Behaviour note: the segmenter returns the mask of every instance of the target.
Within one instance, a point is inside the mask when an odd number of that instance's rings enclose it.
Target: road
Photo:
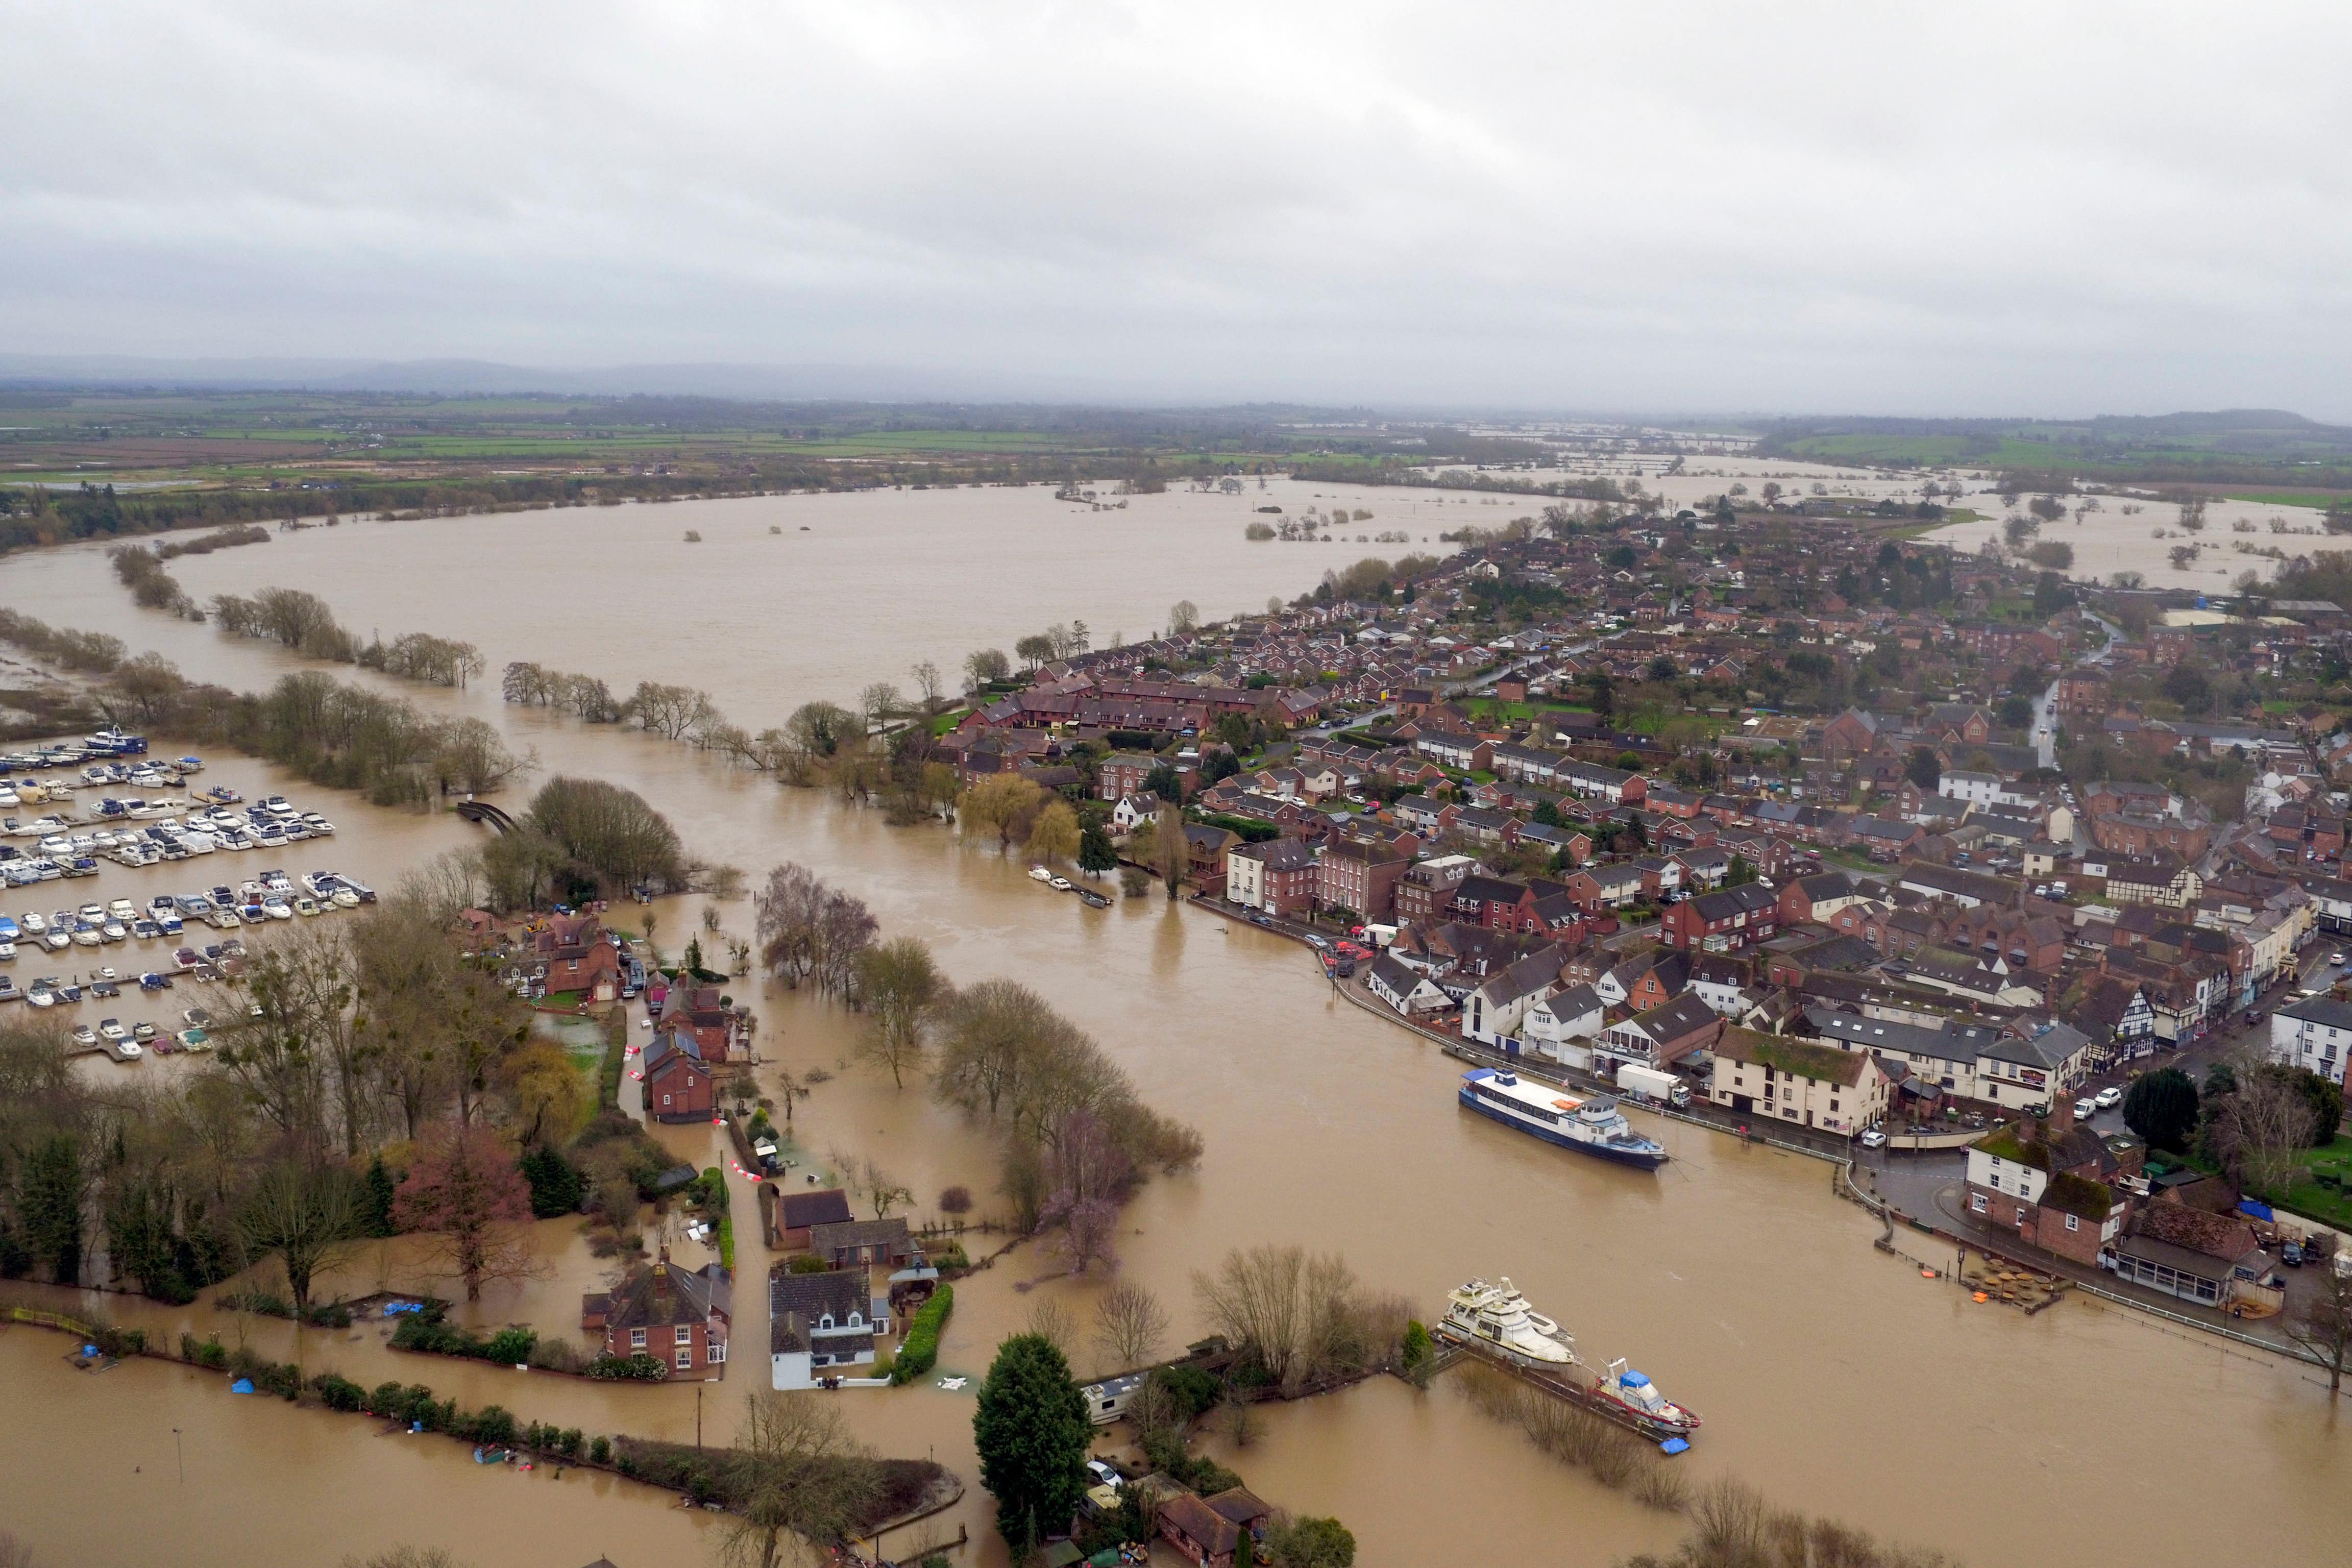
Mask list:
[[[2041,766],[2051,769],[2056,769],[2057,696],[2060,677],[2053,679],[2038,702],[2032,737]],[[2084,617],[2100,626],[2105,634],[2105,640],[2099,648],[2086,653],[2075,661],[2077,667],[2093,662],[2104,657],[2118,641],[2126,639],[2123,629],[2115,623],[2086,610],[2081,612]]]

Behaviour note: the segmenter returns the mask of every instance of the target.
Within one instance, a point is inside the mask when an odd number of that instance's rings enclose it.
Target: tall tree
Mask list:
[[[980,1392],[973,1426],[982,1483],[997,1501],[998,1529],[1019,1562],[1052,1533],[1066,1531],[1083,1497],[1091,1429],[1085,1400],[1060,1350],[1043,1335],[1021,1334],[1003,1342]]]
[[[2327,1374],[2331,1394],[2339,1391],[2347,1371],[2352,1371],[2352,1279],[2329,1258],[2318,1271],[2318,1289],[2288,1311],[2283,1328],[2304,1356]]]
[[[1178,900],[1189,858],[1189,843],[1181,810],[1173,805],[1163,807],[1159,815],[1153,845],[1157,868],[1170,901]]]
[[[360,1235],[363,1195],[356,1180],[342,1167],[295,1159],[274,1163],[260,1178],[241,1215],[241,1227],[248,1250],[257,1257],[276,1252],[284,1269],[299,1327],[307,1321],[315,1275],[331,1262],[339,1248]]]
[[[857,993],[867,1015],[867,1026],[862,1037],[861,1051],[889,1068],[896,1086],[902,1087],[906,1070],[919,1068],[927,1054],[930,1023],[950,988],[926,944],[917,938],[906,937],[864,950],[857,959]]]
[[[2199,1120],[2200,1098],[2194,1081],[2179,1068],[2167,1067],[2143,1075],[2134,1081],[2124,1100],[2122,1113],[2127,1126],[2151,1147],[2174,1152],[2184,1151]]]
[[[1027,854],[1034,863],[1049,864],[1074,858],[1081,848],[1082,834],[1075,810],[1066,800],[1048,800],[1035,816],[1026,844]]]
[[[1107,1355],[1121,1367],[1138,1366],[1150,1359],[1170,1327],[1170,1316],[1150,1291],[1130,1281],[1120,1281],[1107,1290],[1097,1302],[1096,1311],[1096,1339]]]
[[[442,1262],[466,1283],[467,1300],[478,1300],[485,1282],[526,1277],[535,1268],[524,1226],[531,1216],[529,1187],[513,1154],[489,1129],[461,1122],[437,1124],[425,1138],[415,1163],[395,1194],[393,1217],[399,1229],[430,1237]]]

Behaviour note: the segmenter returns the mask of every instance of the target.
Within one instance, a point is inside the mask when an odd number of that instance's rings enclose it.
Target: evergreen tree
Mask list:
[[[1118,868],[1118,855],[1100,825],[1089,823],[1083,831],[1076,862],[1081,869],[1091,874],[1097,874]]]
[[[2127,1126],[2153,1148],[2179,1152],[2183,1150],[2199,1120],[2200,1096],[2194,1082],[2180,1068],[2167,1067],[2143,1075],[2129,1087],[2121,1110]]]
[[[1020,1561],[1049,1535],[1067,1529],[1083,1496],[1091,1429],[1085,1401],[1061,1351],[1043,1334],[1022,1334],[1003,1342],[980,1392],[974,1425],[982,1482],[997,1501],[999,1531]]]
[[[523,1155],[520,1168],[530,1186],[531,1210],[535,1218],[559,1217],[578,1211],[584,1192],[582,1173],[556,1148],[542,1146]]]
[[[397,1183],[379,1154],[373,1159],[362,1181],[361,1227],[364,1236],[384,1237],[396,1234],[390,1213]]]
[[[26,1249],[34,1262],[47,1265],[53,1282],[70,1286],[78,1283],[83,1246],[82,1205],[86,1184],[78,1139],[60,1132],[35,1146],[24,1158],[17,1203]]]

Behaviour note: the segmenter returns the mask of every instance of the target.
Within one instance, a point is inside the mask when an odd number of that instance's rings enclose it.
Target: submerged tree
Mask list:
[[[735,1568],[778,1568],[795,1536],[823,1547],[844,1542],[856,1533],[882,1491],[882,1472],[866,1449],[853,1439],[839,1407],[814,1393],[759,1391],[746,1396],[746,1416],[724,1465],[730,1507],[725,1526],[725,1557]]]
[[[431,1237],[442,1261],[465,1282],[468,1301],[478,1301],[484,1283],[528,1277],[535,1264],[525,1226],[531,1216],[530,1188],[512,1154],[496,1132],[472,1124],[441,1123],[426,1136],[416,1161],[394,1198],[394,1219],[399,1229]]]
[[[290,1160],[272,1166],[258,1183],[244,1211],[241,1226],[247,1247],[254,1255],[278,1254],[285,1274],[299,1325],[308,1321],[313,1280],[342,1245],[360,1236],[363,1199],[358,1182],[342,1167]]]

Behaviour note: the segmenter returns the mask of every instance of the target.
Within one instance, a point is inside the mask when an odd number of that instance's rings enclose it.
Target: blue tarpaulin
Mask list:
[[[255,1386],[249,1378],[237,1378],[231,1385],[232,1394],[247,1394],[255,1393]]]
[[[2237,1206],[2240,1213],[2269,1223],[2274,1220],[2274,1214],[2271,1207],[2259,1200],[2251,1198],[2242,1198]]]

